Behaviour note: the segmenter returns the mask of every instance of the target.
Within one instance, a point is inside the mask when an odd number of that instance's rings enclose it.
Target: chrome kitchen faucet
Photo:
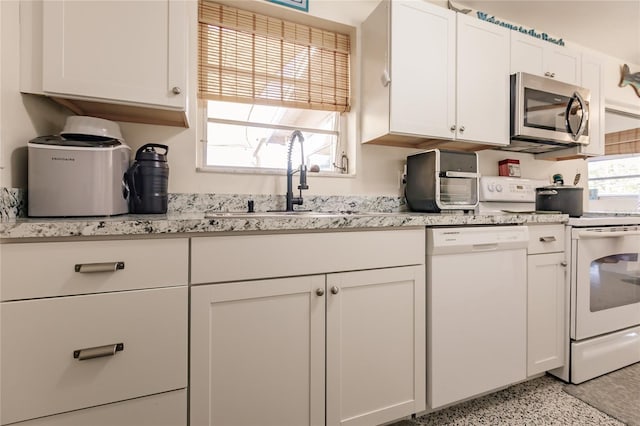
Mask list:
[[[291,135],[289,140],[287,164],[287,181],[286,204],[286,211],[294,211],[293,206],[303,204],[302,190],[308,189],[306,178],[307,168],[305,164],[304,157],[303,146],[304,138],[302,134],[299,130],[295,130]],[[301,163],[298,170],[292,170],[292,165],[291,156],[294,142],[296,138],[300,144],[301,159]],[[294,197],[292,189],[293,183],[292,185],[293,174],[298,171],[300,172],[300,178],[298,188],[300,192],[299,197]]]

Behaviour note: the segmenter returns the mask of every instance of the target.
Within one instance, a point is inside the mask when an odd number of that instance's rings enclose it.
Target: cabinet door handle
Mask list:
[[[335,295],[338,294],[340,289],[336,286],[332,286],[331,289],[331,293]]]
[[[176,86],[172,88],[172,92],[177,95],[182,93],[180,92],[182,92],[180,87]]]
[[[548,77],[553,78],[555,77],[555,73],[551,72],[545,72],[545,74],[544,75]]]
[[[561,261],[560,264],[561,266],[565,267],[569,264],[565,261]]]
[[[324,289],[320,288],[316,289],[316,295],[319,296],[323,296],[325,292]]]
[[[547,242],[552,242],[556,241],[556,240],[555,236],[542,236],[544,237],[540,237],[539,240],[540,242],[544,242],[549,243]]]
[[[76,264],[74,268],[75,272],[82,273],[110,272],[113,272],[119,270],[123,270],[125,267],[125,262],[121,261],[115,262],[92,263],[80,264]]]
[[[456,125],[451,125],[450,130],[451,132],[455,132],[456,128]]]
[[[73,351],[73,357],[80,361],[90,359],[115,355],[116,352],[124,350],[124,343],[116,343],[118,344],[113,344],[89,348],[79,349]]]
[[[465,130],[465,126],[461,126],[459,130],[462,134]]]

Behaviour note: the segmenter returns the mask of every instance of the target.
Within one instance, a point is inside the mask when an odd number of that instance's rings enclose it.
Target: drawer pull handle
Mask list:
[[[81,349],[73,351],[73,357],[80,361],[90,359],[115,355],[116,352],[124,350],[124,343],[116,343],[118,344],[113,344],[96,347]]]
[[[82,273],[109,272],[111,272],[119,270],[123,270],[125,268],[125,264],[122,260],[117,262],[89,263],[83,264],[75,264],[75,272]]]
[[[556,241],[556,240],[555,236],[548,236],[544,237],[545,236],[541,237],[538,239],[542,242],[552,242]]]

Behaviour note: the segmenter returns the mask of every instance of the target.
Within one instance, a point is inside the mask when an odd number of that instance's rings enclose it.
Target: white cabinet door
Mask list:
[[[563,264],[565,257],[564,253],[550,253],[551,254],[528,255],[528,285],[527,308],[528,323],[527,328],[528,343],[527,352],[527,375],[531,376],[562,366],[564,362],[565,334],[565,328],[568,326],[565,321],[565,308],[566,268]]]
[[[544,65],[544,50],[545,46],[531,36],[515,33],[511,35],[511,73],[524,72],[536,75],[543,76],[545,72]]]
[[[510,90],[509,75],[509,30],[462,14],[457,14],[457,138],[490,144],[509,145]]]
[[[71,411],[56,415],[42,417],[18,423],[22,426],[149,426],[187,426],[187,388],[179,390],[161,393],[93,407],[85,409]]]
[[[580,80],[580,53],[566,47],[553,44],[549,42],[540,40],[528,35],[515,32],[511,32],[511,73],[521,72],[525,72],[536,75],[548,77],[571,84],[578,85]]]
[[[1,408],[1,425],[182,388],[187,386],[187,286],[155,289],[113,292],[101,294],[35,299],[1,303],[0,386],[3,390],[0,401]]]
[[[324,425],[325,307],[325,275],[198,286],[191,289],[191,319],[190,422],[191,426],[216,425],[276,426],[289,425]]]
[[[578,52],[565,47],[548,43],[545,53],[545,67],[548,72],[552,74],[554,79],[560,81],[579,86],[581,74],[581,54]]]
[[[327,275],[327,425],[370,425],[383,423],[424,410],[426,402],[425,317],[425,271],[423,266],[413,266],[334,274]]]
[[[407,1],[391,1],[391,11],[390,76],[391,80],[390,103],[390,131],[394,133],[418,135],[451,139],[455,135],[450,129],[455,123],[455,12],[425,2]]]
[[[91,100],[145,105],[184,110],[186,106],[186,43],[187,37],[186,2],[178,0],[130,1],[66,1],[43,1],[43,91],[47,94]]]

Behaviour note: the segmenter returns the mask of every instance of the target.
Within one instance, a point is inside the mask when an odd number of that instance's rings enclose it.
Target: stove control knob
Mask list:
[[[495,184],[491,183],[489,183],[487,187],[487,188],[489,192],[493,192],[495,189]]]
[[[502,192],[503,188],[501,184],[497,184],[496,187],[496,191],[498,192]]]

